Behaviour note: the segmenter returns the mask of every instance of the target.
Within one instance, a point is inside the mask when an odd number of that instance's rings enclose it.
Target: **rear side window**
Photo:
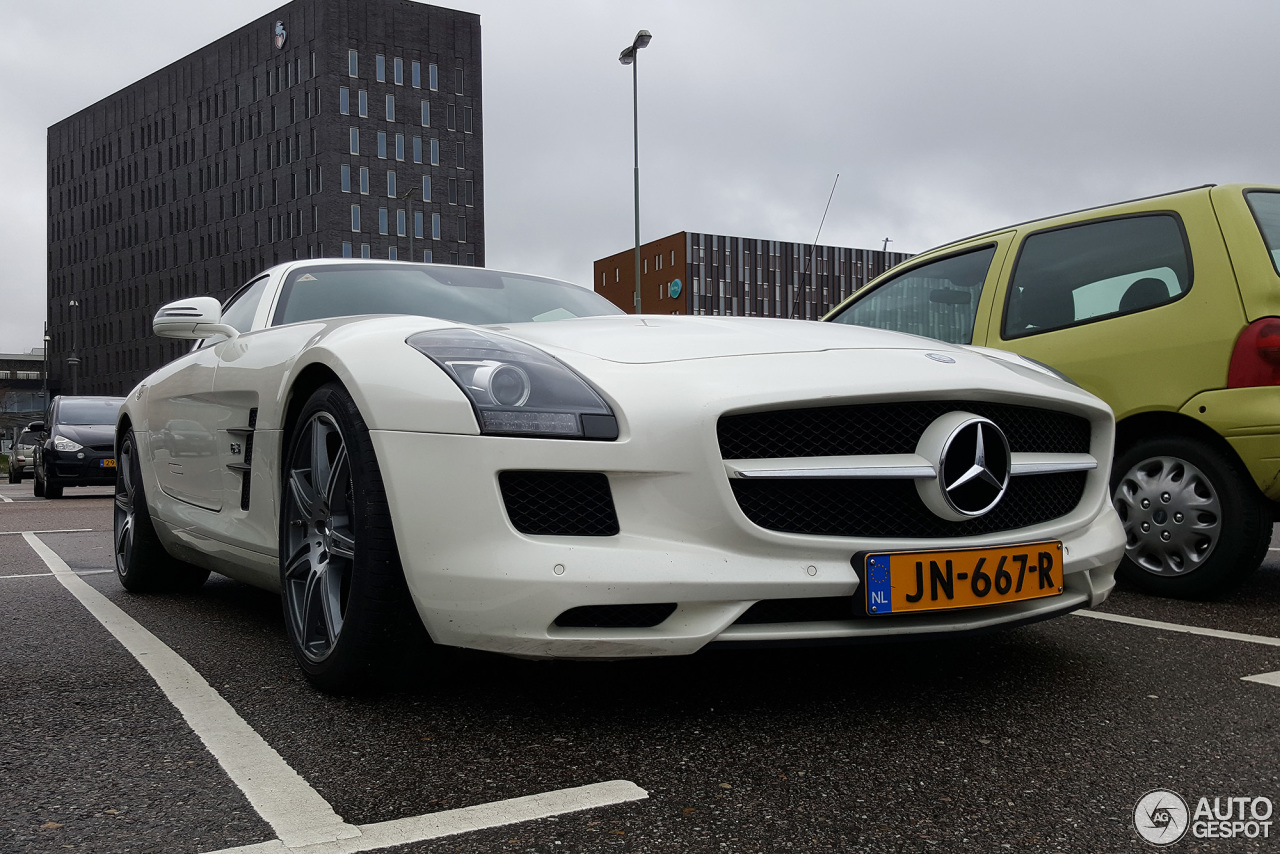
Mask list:
[[[1192,266],[1184,231],[1177,216],[1164,213],[1099,221],[1033,234],[1024,240],[1010,284],[1002,333],[1006,340],[1150,309],[1176,300],[1191,288]]]
[[[1246,194],[1246,199],[1258,225],[1275,269],[1280,273],[1280,193],[1265,191],[1251,191]]]
[[[956,344],[970,344],[980,295],[995,252],[995,245],[917,266],[884,283],[830,320],[836,322],[917,334]]]

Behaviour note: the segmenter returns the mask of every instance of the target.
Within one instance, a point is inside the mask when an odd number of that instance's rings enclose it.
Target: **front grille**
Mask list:
[[[499,474],[499,484],[508,517],[518,532],[531,535],[590,536],[613,536],[620,530],[607,477],[603,473],[588,472],[522,471],[506,471]]]
[[[114,453],[114,443],[108,442],[106,443],[90,445],[86,447],[90,450],[101,453]]]
[[[1008,490],[998,505],[983,517],[957,522],[940,519],[921,502],[912,480],[811,479],[763,480],[733,479],[730,484],[742,510],[754,524],[775,531],[798,534],[859,537],[937,538],[970,536],[1012,530],[1053,520],[1069,513],[1081,501],[1088,476],[1084,471],[1010,478]]]
[[[578,606],[563,613],[553,621],[557,627],[568,628],[650,628],[658,625],[667,619],[676,609],[676,603],[645,603],[638,604]]]
[[[1012,452],[1055,453],[1088,453],[1091,428],[1088,419],[1071,414],[1016,405],[964,401],[914,401],[770,411],[722,416],[716,428],[723,459],[757,459],[914,453],[923,431],[937,418],[950,411],[966,411],[990,419],[1004,430]]]

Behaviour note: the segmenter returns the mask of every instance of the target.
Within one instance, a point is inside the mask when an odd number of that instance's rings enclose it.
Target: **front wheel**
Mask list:
[[[14,484],[20,484],[22,479],[20,472],[17,471],[11,468],[9,472],[9,483]]]
[[[350,395],[339,384],[329,384],[316,391],[304,405],[290,439],[283,474],[279,555],[283,606],[288,632],[296,659],[310,681],[322,690],[333,693],[354,693],[391,684],[422,645],[423,630],[404,580],[391,523],[386,494],[367,428]]]
[[[1241,464],[1216,447],[1180,435],[1145,439],[1126,447],[1116,458],[1112,474],[1113,500],[1126,532],[1126,554],[1117,573],[1125,580],[1152,594],[1182,598],[1205,598],[1228,591],[1259,566],[1266,554],[1272,535],[1271,513],[1266,501]]]
[[[43,496],[47,499],[60,499],[63,495],[63,485],[50,477],[47,471],[45,473],[43,488]]]

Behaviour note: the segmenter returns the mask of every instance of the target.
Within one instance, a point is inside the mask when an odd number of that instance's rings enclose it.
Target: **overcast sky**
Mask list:
[[[848,246],[917,252],[954,238],[1038,216],[1206,183],[1248,181],[1280,184],[1280,109],[1276,105],[1280,3],[1275,0],[1073,0],[1069,3],[860,0],[460,0],[454,7],[482,15],[487,264],[590,283],[592,261],[633,244],[631,73],[616,57],[642,27],[654,33],[639,67],[642,240],[686,230],[811,242],[837,173],[839,180],[820,242]],[[0,199],[0,352],[23,352],[40,345],[46,294],[46,129],[50,125],[283,4],[267,0],[110,0],[0,0],[0,159],[6,177]]]

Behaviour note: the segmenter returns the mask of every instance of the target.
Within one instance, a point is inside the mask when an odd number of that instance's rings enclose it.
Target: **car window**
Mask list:
[[[23,431],[20,436],[16,444],[21,447],[33,447],[38,442],[35,434],[29,431]]]
[[[268,282],[268,276],[262,276],[241,288],[227,303],[222,312],[222,323],[231,326],[241,333],[249,331],[258,307]]]
[[[114,424],[124,398],[92,398],[64,399],[58,403],[56,418],[56,424],[75,426],[105,425]]]
[[[1023,242],[1010,283],[1002,332],[1006,340],[1153,308],[1171,302],[1187,292],[1191,285],[1192,267],[1184,231],[1177,216],[1163,213],[1091,222],[1033,234]]]
[[[887,281],[831,319],[835,322],[913,333],[957,344],[971,344],[978,300],[997,247],[993,245],[914,267]]]
[[[1272,191],[1251,191],[1246,194],[1246,199],[1254,216],[1270,255],[1274,267],[1280,274],[1280,193]]]
[[[324,318],[370,314],[401,314],[420,315],[476,325],[557,320],[575,317],[621,314],[625,313],[593,291],[564,282],[496,272],[480,268],[393,264],[361,265],[320,265],[295,271],[286,279],[272,323],[277,325]]]

